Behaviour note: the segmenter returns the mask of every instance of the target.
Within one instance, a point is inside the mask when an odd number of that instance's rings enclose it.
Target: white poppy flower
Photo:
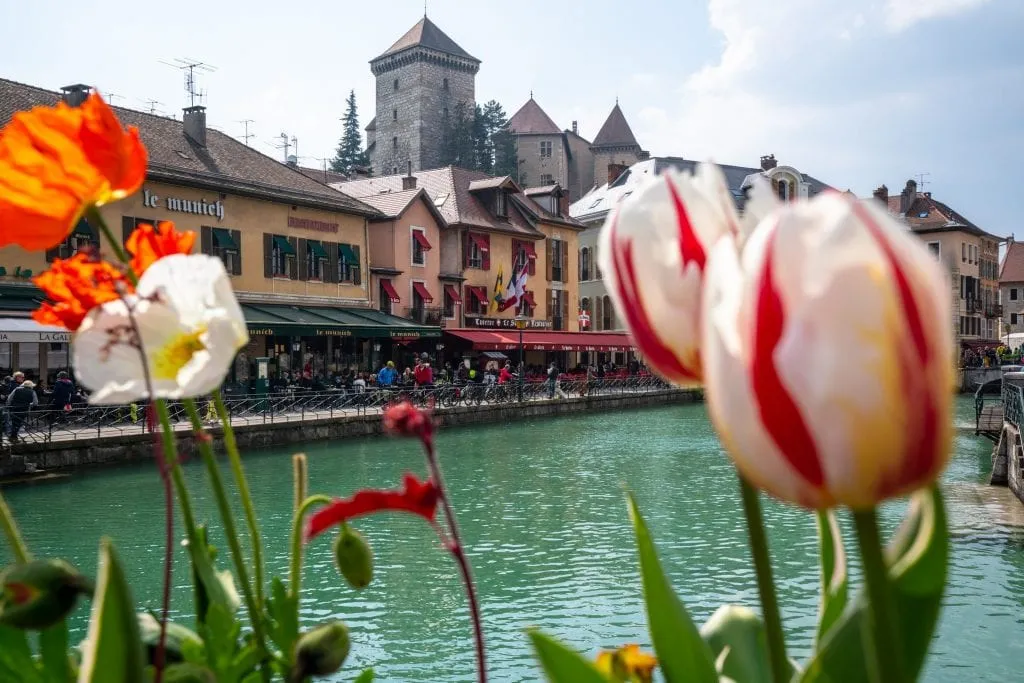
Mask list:
[[[150,398],[145,373],[150,375],[154,398],[178,399],[205,395],[220,387],[238,351],[249,342],[244,319],[221,261],[211,256],[178,254],[159,259],[145,271],[133,295],[106,304],[90,312],[74,336],[73,362],[76,379],[92,391],[88,402],[95,404],[116,404]]]

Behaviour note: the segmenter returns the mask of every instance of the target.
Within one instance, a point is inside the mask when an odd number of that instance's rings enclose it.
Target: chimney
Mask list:
[[[573,119],[572,124],[572,133],[578,135],[578,121]]]
[[[917,197],[917,183],[912,179],[908,180],[904,189],[901,193],[900,210],[900,214],[906,214],[913,204]]]
[[[777,167],[777,161],[774,154],[769,155],[763,156],[760,157],[760,166],[763,171],[768,171]]]
[[[611,163],[607,165],[607,182],[609,185],[619,178],[619,176],[628,168],[625,164]]]
[[[290,155],[287,157],[286,164],[289,166],[295,168],[298,166],[297,161],[297,155]]]
[[[73,84],[61,88],[63,101],[69,106],[73,107],[77,107],[84,103],[90,94],[92,90],[90,86],[82,84]]]
[[[558,196],[558,215],[565,218],[569,218],[570,216],[569,208],[570,204],[568,193],[564,192]]]
[[[416,189],[417,185],[417,178],[412,175],[412,168],[411,159],[407,163],[407,176],[402,178],[402,190],[409,190]]]
[[[873,196],[886,207],[888,207],[888,190],[887,186],[883,184],[879,187],[873,192]]]
[[[638,156],[638,160],[641,161],[645,161],[649,159],[650,155],[649,151],[643,150],[639,152]]]
[[[190,107],[184,108],[183,121],[184,133],[190,140],[201,147],[206,147],[206,120],[205,107],[200,105],[196,105]]]

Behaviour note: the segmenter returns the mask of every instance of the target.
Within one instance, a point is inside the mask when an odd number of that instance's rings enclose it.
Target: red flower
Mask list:
[[[177,254],[191,254],[195,239],[195,233],[191,231],[178,232],[173,222],[167,221],[162,221],[155,227],[149,224],[140,224],[128,237],[125,245],[128,252],[132,255],[131,266],[137,277],[141,277],[144,271],[157,260],[165,256]]]
[[[402,491],[390,490],[366,489],[356,492],[351,498],[337,499],[311,516],[306,523],[304,538],[308,541],[328,529],[348,520],[382,511],[403,511],[420,516],[433,523],[440,492],[433,480],[419,481],[412,473],[403,476],[403,487]]]
[[[422,439],[429,438],[433,432],[433,423],[428,412],[414,407],[408,400],[392,405],[385,410],[383,420],[385,430],[391,433],[407,436],[414,436]]]
[[[129,293],[134,289],[123,273],[111,264],[100,260],[94,252],[80,252],[68,259],[56,259],[48,270],[35,277],[33,281],[47,296],[47,300],[33,314],[33,319],[43,324],[61,326],[75,332],[92,309],[120,297],[119,289]]]

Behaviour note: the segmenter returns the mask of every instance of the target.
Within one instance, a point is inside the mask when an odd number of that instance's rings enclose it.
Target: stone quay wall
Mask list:
[[[523,403],[492,404],[435,409],[434,416],[440,426],[514,422],[544,417],[696,402],[704,400],[701,390],[666,389],[661,391],[562,398]],[[26,462],[47,471],[72,469],[95,465],[121,463],[153,459],[153,434],[128,434],[75,440],[21,445],[13,457],[22,471]],[[285,446],[293,444],[378,435],[382,433],[381,411],[372,410],[361,414],[316,419],[283,421],[272,423],[235,426],[235,435],[243,455],[248,450]],[[196,451],[191,431],[179,430],[178,445],[180,453],[187,454]],[[216,446],[220,447],[219,428],[209,429]]]

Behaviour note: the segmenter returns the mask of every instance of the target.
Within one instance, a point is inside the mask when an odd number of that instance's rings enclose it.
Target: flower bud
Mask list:
[[[0,624],[21,629],[43,630],[61,621],[73,610],[79,593],[92,591],[90,582],[63,560],[51,559],[10,565],[0,575]]]
[[[295,646],[294,664],[288,680],[297,683],[310,676],[324,676],[338,671],[347,657],[350,647],[348,628],[341,621],[334,621],[317,627],[301,636]]]
[[[336,565],[342,575],[351,587],[358,589],[364,588],[371,582],[373,574],[372,549],[361,534],[345,524],[334,542],[333,548]]]

